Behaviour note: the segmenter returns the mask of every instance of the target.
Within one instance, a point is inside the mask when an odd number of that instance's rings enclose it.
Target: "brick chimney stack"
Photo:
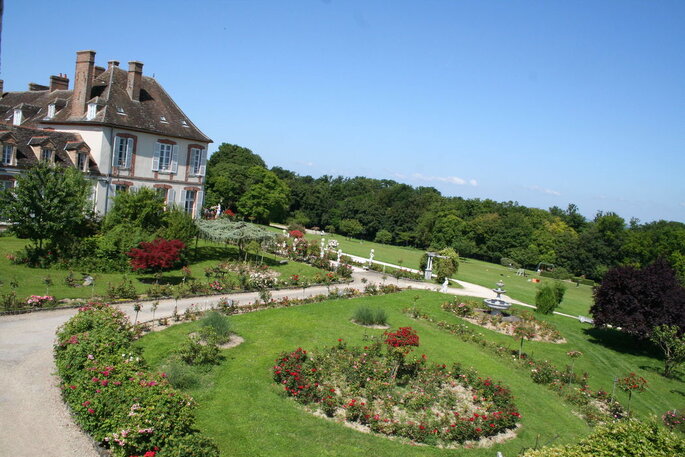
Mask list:
[[[127,92],[131,99],[131,100],[138,101],[140,100],[140,93],[142,81],[142,75],[143,63],[135,61],[130,61],[129,66],[127,84]]]
[[[112,69],[114,67],[118,67],[120,63],[119,61],[115,60],[110,60],[112,61],[108,61],[108,69]]]
[[[65,75],[59,74],[61,75],[54,75],[50,76],[50,92],[57,90],[68,90],[69,83],[69,79]]]
[[[87,104],[90,97],[94,72],[95,51],[89,50],[78,51],[76,63],[74,88],[71,103],[71,117],[81,117],[86,114]]]
[[[93,77],[96,78],[101,74],[105,72],[105,68],[100,66],[95,66],[94,69],[94,73]]]

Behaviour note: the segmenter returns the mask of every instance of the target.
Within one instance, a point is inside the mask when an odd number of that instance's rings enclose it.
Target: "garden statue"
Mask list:
[[[370,262],[374,262],[373,261],[375,254],[375,250],[372,248],[370,252],[370,256],[369,258]]]
[[[449,279],[447,278],[445,278],[445,280],[442,285],[441,292],[443,293],[447,293],[448,289]]]
[[[337,254],[337,262],[340,262],[341,261],[341,257],[343,253],[341,249],[338,249]]]
[[[320,257],[323,258],[324,258],[325,246],[325,240],[322,236],[320,246]]]

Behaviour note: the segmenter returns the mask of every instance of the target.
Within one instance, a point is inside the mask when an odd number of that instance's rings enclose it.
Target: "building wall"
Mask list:
[[[104,176],[98,178],[95,187],[95,210],[104,215],[111,207],[111,199],[116,192],[117,185],[133,188],[146,187],[167,189],[168,204],[183,205],[185,191],[196,191],[196,201],[194,214],[198,215],[204,194],[204,176],[193,176],[190,171],[190,147],[205,149],[205,159],[208,143],[109,127],[93,126],[57,126],[53,124],[49,126],[56,130],[80,134],[91,149],[91,155],[96,162],[100,171]],[[155,144],[160,141],[178,146],[178,163],[176,173],[153,171],[153,159],[155,151]],[[134,139],[134,148],[129,169],[120,169],[111,165],[117,136]]]

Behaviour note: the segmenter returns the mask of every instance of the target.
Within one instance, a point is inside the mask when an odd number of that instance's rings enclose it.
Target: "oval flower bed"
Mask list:
[[[502,315],[491,315],[484,310],[477,307],[479,303],[471,301],[464,301],[460,302],[447,302],[442,304],[441,307],[444,311],[450,312],[463,319],[475,325],[503,334],[511,336],[515,336],[517,327],[521,326],[525,326],[531,329],[533,335],[530,339],[535,341],[548,342],[559,344],[566,343],[566,341],[555,327],[548,322],[536,319],[533,313],[529,311],[522,311],[512,308],[508,312],[516,321],[506,321]]]
[[[395,332],[385,332],[383,337],[374,339],[364,347],[349,346],[341,339],[336,346],[312,354],[301,348],[280,354],[273,369],[274,380],[282,386],[287,395],[308,407],[310,411],[343,420],[359,429],[397,437],[407,438],[413,442],[449,446],[496,435],[516,427],[519,414],[508,389],[497,382],[479,377],[473,369],[465,370],[457,363],[450,370],[443,364],[429,364],[425,356],[410,357],[411,349],[419,345],[419,337],[411,327],[404,327]]]

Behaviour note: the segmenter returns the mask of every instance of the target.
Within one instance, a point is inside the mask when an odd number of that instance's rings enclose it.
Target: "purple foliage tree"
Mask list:
[[[600,286],[596,287],[594,293],[594,304],[590,310],[596,326],[611,325],[620,327],[625,331],[641,338],[649,337],[654,327],[661,325],[676,325],[682,334],[685,330],[685,291],[675,270],[664,259],[658,259],[653,263],[640,269],[630,266],[615,267],[606,273]]]

